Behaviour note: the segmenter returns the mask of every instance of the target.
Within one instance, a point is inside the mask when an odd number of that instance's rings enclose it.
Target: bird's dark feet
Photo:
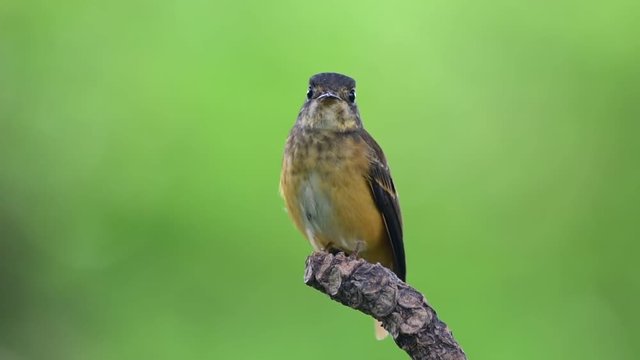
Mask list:
[[[342,250],[335,247],[331,244],[329,244],[324,250],[329,253],[333,255],[337,255],[338,253],[343,252]]]
[[[364,249],[364,242],[360,241],[359,240],[356,244],[354,251],[350,254],[349,253],[349,258],[354,259],[358,259],[361,251]]]
[[[366,245],[364,241],[361,240],[357,242],[355,251],[354,253],[356,257],[359,257],[360,253],[363,252],[366,247]]]

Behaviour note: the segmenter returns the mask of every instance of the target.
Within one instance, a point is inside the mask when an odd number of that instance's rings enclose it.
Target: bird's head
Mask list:
[[[335,73],[321,73],[310,77],[307,98],[299,114],[297,122],[300,126],[304,127],[337,131],[341,132],[353,130],[362,127],[359,112],[355,100],[356,96],[355,89],[355,80],[347,76]]]

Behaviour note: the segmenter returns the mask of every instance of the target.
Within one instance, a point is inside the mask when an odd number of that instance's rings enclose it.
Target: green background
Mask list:
[[[640,39],[638,2],[440,1],[359,2],[355,1],[36,1],[0,0],[0,360],[65,359],[406,359],[391,341],[375,342],[370,318],[334,303],[302,283],[304,259],[312,250],[288,219],[277,191],[284,141],[305,97],[308,76],[321,71],[343,72],[357,79],[360,109],[366,126],[386,151],[402,201],[409,283],[423,291],[472,359],[631,359],[638,355],[640,202]]]

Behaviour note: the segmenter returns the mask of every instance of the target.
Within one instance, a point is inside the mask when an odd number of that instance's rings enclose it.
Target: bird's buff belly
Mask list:
[[[366,253],[369,248],[376,247],[384,238],[384,226],[380,215],[372,199],[367,182],[363,177],[355,175],[351,178],[348,173],[340,172],[332,176],[315,172],[311,172],[301,178],[297,188],[297,206],[300,213],[300,226],[315,250],[340,250],[349,253],[358,252]]]

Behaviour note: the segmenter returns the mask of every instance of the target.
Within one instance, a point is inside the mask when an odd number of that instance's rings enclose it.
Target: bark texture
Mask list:
[[[412,359],[445,360],[466,360],[466,355],[453,337],[446,324],[438,319],[435,311],[427,302],[423,295],[400,280],[393,272],[378,264],[371,264],[362,259],[346,256],[341,253],[335,255],[323,252],[315,252],[307,258],[304,280],[306,284],[328,295],[334,300],[371,316],[382,322],[398,346],[409,354]]]

